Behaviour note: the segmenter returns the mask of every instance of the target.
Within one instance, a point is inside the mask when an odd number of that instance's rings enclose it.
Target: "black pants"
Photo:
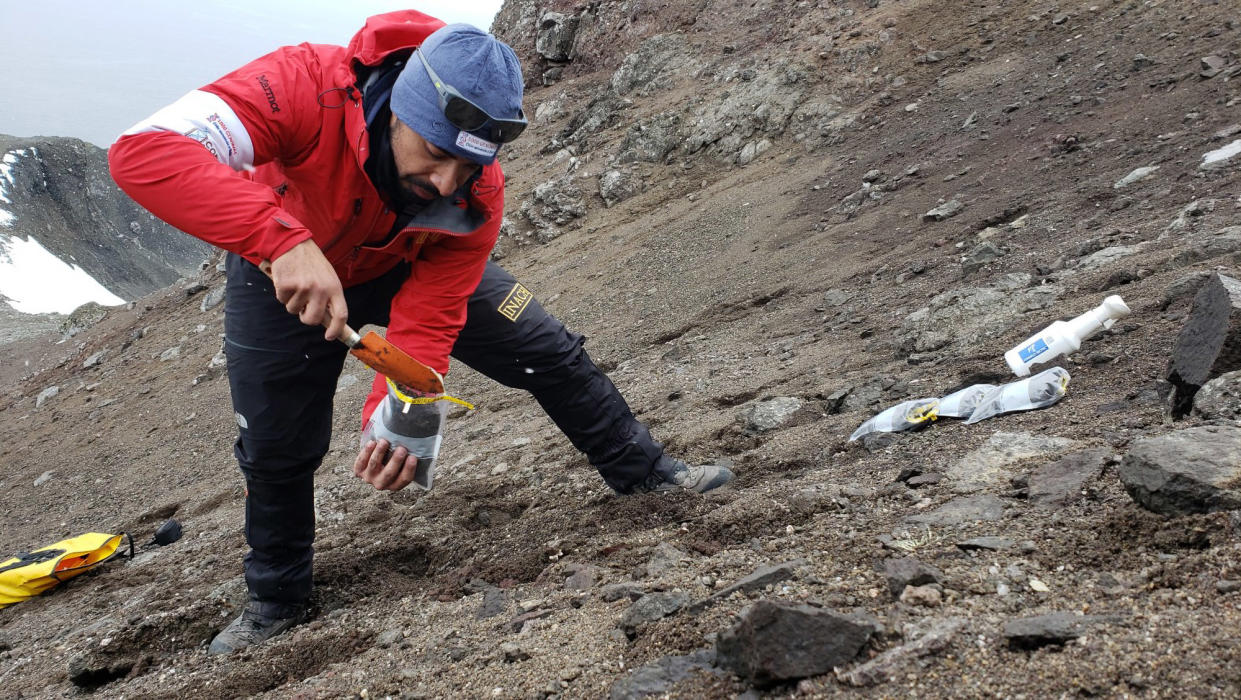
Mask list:
[[[246,481],[245,531],[250,550],[245,559],[246,578],[253,600],[263,603],[268,615],[286,616],[290,606],[303,604],[310,595],[314,531],[313,476],[329,446],[336,384],[347,352],[343,343],[324,341],[322,328],[303,325],[276,300],[271,282],[256,266],[229,254],[225,329],[229,380],[239,433],[234,451]],[[467,321],[452,351],[453,357],[502,384],[530,392],[578,450],[582,451],[612,488],[628,494],[649,475],[663,448],[633,416],[624,398],[584,350],[582,336],[571,332],[550,314],[507,272],[490,261],[479,286],[469,301]],[[409,273],[404,264],[379,279],[344,290],[352,326],[387,325],[391,300]]]

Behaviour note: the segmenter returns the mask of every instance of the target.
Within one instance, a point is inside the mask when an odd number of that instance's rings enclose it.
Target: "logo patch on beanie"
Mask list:
[[[470,153],[485,157],[494,157],[498,150],[499,145],[476,136],[466,131],[460,131],[455,143],[457,147]]]

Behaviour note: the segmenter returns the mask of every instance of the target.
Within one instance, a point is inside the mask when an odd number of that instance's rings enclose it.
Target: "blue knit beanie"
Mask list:
[[[513,49],[493,36],[469,24],[450,24],[439,29],[426,38],[419,49],[440,79],[491,115],[501,119],[517,117],[522,107],[523,79],[519,62]],[[486,139],[483,132],[462,132],[448,122],[440,108],[438,94],[421,60],[412,55],[391,89],[390,108],[399,120],[435,146],[454,155],[464,157],[482,165],[493,163],[499,145]]]

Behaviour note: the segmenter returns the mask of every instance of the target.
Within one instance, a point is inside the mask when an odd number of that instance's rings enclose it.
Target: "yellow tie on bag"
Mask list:
[[[133,556],[134,550],[132,537],[127,534],[85,533],[30,552],[19,554],[0,563],[0,609],[42,593],[60,583],[83,573],[114,557],[120,551],[123,539],[129,538],[129,557]]]

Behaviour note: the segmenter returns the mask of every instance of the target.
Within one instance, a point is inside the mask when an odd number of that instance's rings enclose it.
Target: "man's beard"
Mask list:
[[[435,200],[423,198],[410,189],[409,185],[414,184],[433,194],[438,191],[428,180],[412,177],[402,178],[397,170],[394,156],[390,141],[390,129],[386,127],[372,139],[372,155],[366,166],[376,188],[390,209],[399,214],[414,215]]]
[[[430,205],[435,199],[428,199],[418,195],[412,188],[413,184],[428,192],[436,192],[437,188],[427,180],[411,176],[397,179],[391,193],[396,206],[394,210],[399,212],[418,211]]]

